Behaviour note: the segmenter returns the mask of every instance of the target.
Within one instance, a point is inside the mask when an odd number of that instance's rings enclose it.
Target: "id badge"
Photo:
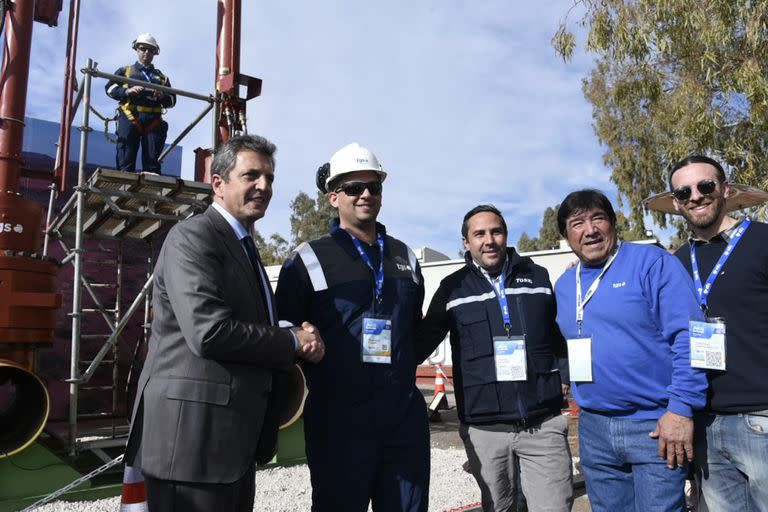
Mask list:
[[[570,379],[575,382],[593,382],[592,363],[591,347],[592,343],[591,337],[583,338],[567,339],[567,345]]]
[[[698,321],[690,320],[689,325],[690,347],[690,355],[691,367],[696,368],[715,370],[726,370],[726,349],[725,334],[726,326],[723,318],[707,318],[706,321]]]
[[[392,348],[391,341],[392,326],[391,319],[385,318],[364,317],[362,321],[363,322],[361,346],[362,362],[385,364],[391,364],[391,352]]]
[[[494,359],[496,374],[496,379],[498,382],[509,381],[523,381],[527,380],[527,369],[525,340],[524,336],[501,336],[493,338],[494,354]]]

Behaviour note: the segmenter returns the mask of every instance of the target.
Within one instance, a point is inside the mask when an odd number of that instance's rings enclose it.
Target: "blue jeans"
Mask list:
[[[696,425],[697,432],[696,457],[703,496],[710,512],[733,511],[745,512],[760,511],[768,511],[768,417],[744,414],[732,415],[703,415],[697,418]]]
[[[635,420],[605,416],[581,409],[579,416],[579,436],[580,458],[590,503],[594,512],[651,512],[672,511],[679,512],[684,510],[684,485],[687,468],[669,469],[658,454],[658,441],[648,436],[656,428],[656,420]]]

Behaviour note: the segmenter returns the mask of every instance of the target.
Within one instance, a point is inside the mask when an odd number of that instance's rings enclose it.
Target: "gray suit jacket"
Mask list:
[[[230,483],[240,478],[257,459],[262,463],[270,459],[275,449],[277,423],[267,412],[274,370],[289,368],[295,357],[294,341],[290,331],[269,325],[268,310],[261,297],[256,276],[241,244],[224,218],[210,206],[204,213],[177,224],[169,233],[161,250],[155,270],[153,301],[154,314],[148,354],[139,381],[130,437],[126,453],[126,463],[140,467],[145,474],[160,479],[207,483]]]

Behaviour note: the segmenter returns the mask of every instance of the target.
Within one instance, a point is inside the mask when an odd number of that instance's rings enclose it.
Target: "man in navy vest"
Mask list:
[[[309,392],[304,411],[306,450],[312,485],[312,508],[313,512],[366,512],[370,501],[377,512],[427,512],[430,457],[426,404],[415,383],[415,329],[421,318],[425,285],[415,255],[404,243],[388,235],[384,226],[376,221],[382,204],[383,181],[387,175],[373,152],[355,143],[341,148],[319,172],[317,183],[340,216],[331,223],[329,235],[300,245],[281,268],[276,295],[279,318],[297,326],[305,319],[316,326],[326,344],[326,356],[318,365],[307,365],[305,370]]]
[[[163,150],[167,134],[168,125],[162,118],[163,109],[174,107],[176,100],[176,95],[140,86],[110,80],[105,87],[107,95],[119,102],[118,114],[116,165],[118,170],[127,171],[135,171],[138,151],[140,144],[142,148],[142,171],[159,174],[162,166],[158,160]],[[160,48],[154,37],[148,33],[139,35],[131,44],[137,55],[137,61],[132,65],[119,68],[114,74],[120,76],[154,84],[170,87],[170,81],[161,71],[153,66],[152,62],[155,55],[159,54]]]
[[[675,165],[670,176],[674,207],[687,221],[691,234],[690,240],[675,253],[693,277],[700,304],[707,318],[697,339],[692,339],[692,364],[708,370],[709,390],[705,411],[696,418],[696,460],[704,499],[711,512],[743,510],[768,510],[768,382],[765,371],[768,359],[768,225],[744,219],[737,220],[727,215],[726,200],[732,192],[722,167],[716,160],[693,154]]]
[[[567,433],[567,419],[560,414],[565,381],[558,371],[558,360],[566,356],[565,342],[555,322],[556,306],[547,270],[507,246],[507,226],[499,210],[490,205],[478,205],[465,215],[461,231],[466,253],[466,265],[443,280],[434,296],[421,326],[419,360],[426,358],[450,331],[456,399],[462,437],[468,457],[469,467],[481,490],[483,511],[516,511],[517,501],[516,482],[520,481],[531,510],[570,511],[573,500],[571,462]]]

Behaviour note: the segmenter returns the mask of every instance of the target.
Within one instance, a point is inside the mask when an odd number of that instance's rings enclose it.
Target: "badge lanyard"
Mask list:
[[[504,273],[503,270],[497,279],[493,280],[493,284],[502,314],[504,326],[508,337],[510,336],[511,325],[511,321],[504,283]]]
[[[498,278],[492,281],[500,307],[505,329],[508,337],[511,337],[511,320],[504,282],[504,277],[507,266],[506,263],[501,273]],[[519,296],[517,298],[517,307],[524,336],[526,333],[525,322],[522,310],[522,302]]]
[[[146,78],[147,82],[152,83],[152,75],[147,73],[145,69],[142,69],[140,70],[144,77]]]
[[[692,272],[695,286],[699,299],[701,309],[706,313],[707,310],[708,296],[711,291],[712,286],[722,268],[734,249],[741,239],[744,233],[751,223],[751,219],[747,216],[731,238],[727,246],[707,278],[706,282],[702,287],[695,251],[694,243],[690,243],[690,252]]]
[[[584,315],[584,309],[588,301],[592,298],[598,287],[602,278],[617,256],[620,248],[620,241],[614,252],[608,260],[600,273],[591,285],[583,299],[582,300],[581,273],[581,262],[577,263],[576,276],[576,318],[578,331],[578,335],[581,336],[582,327]]]
[[[381,304],[383,300],[384,268],[384,239],[382,234],[378,232],[376,240],[380,251],[380,262],[378,272],[374,269],[370,258],[365,251],[360,241],[354,236],[350,234],[351,239],[361,258],[374,274],[375,282],[375,298],[377,304]]]

